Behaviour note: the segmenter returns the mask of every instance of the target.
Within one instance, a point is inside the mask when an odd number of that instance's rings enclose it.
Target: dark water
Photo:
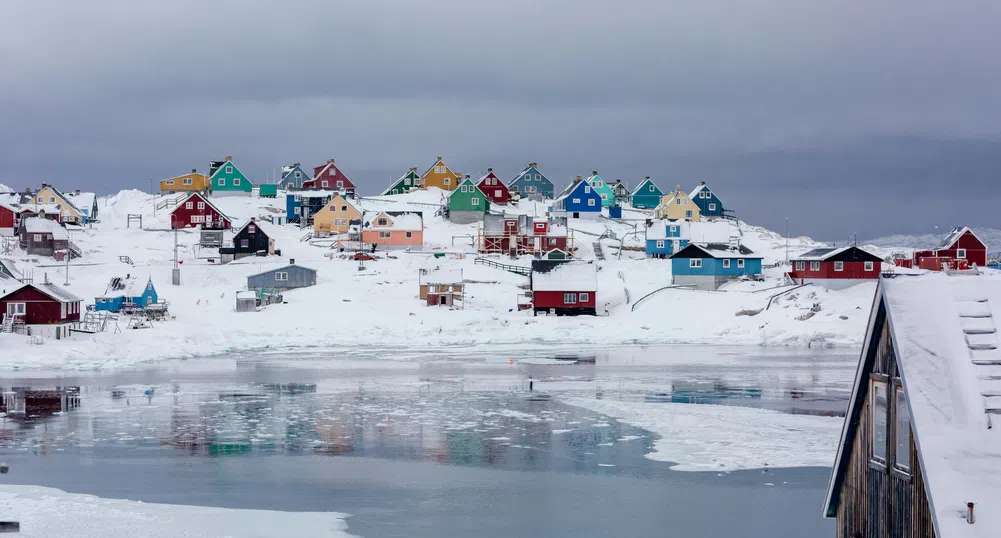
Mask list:
[[[834,526],[818,517],[830,470],[814,468],[724,473],[671,472],[668,464],[645,458],[656,436],[600,415],[558,402],[562,395],[638,400],[743,405],[817,414],[843,413],[847,389],[840,387],[854,369],[854,359],[836,356],[760,357],[754,366],[722,358],[713,369],[702,358],[665,364],[647,352],[627,359],[600,355],[595,360],[543,361],[538,364],[513,363],[500,357],[450,357],[387,363],[361,358],[332,363],[301,357],[294,364],[275,356],[166,363],[134,370],[63,375],[19,374],[0,379],[8,406],[26,411],[5,418],[0,429],[0,454],[12,467],[8,482],[44,485],[76,492],[155,502],[298,511],[349,512],[350,532],[364,536],[618,536],[832,536]],[[551,400],[530,399],[526,388],[530,376],[534,391],[554,394]]]

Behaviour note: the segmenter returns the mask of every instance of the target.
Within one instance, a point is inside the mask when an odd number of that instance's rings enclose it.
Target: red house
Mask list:
[[[923,269],[934,270],[941,270],[943,264],[948,264],[953,270],[967,264],[974,264],[978,267],[985,267],[987,262],[987,246],[967,227],[956,227],[935,250],[916,251],[913,256],[913,266]]]
[[[793,269],[787,275],[800,284],[813,283],[829,289],[841,289],[865,282],[874,281],[880,277],[882,259],[855,246],[819,248],[809,251],[793,260]]]
[[[61,287],[51,283],[41,284],[22,284],[0,296],[0,312],[5,320],[12,318],[16,329],[23,326],[27,334],[50,337],[59,339],[69,337],[71,324],[79,322],[82,300]]]
[[[483,225],[478,234],[478,252],[486,254],[494,253],[522,255],[527,254],[539,256],[556,249],[565,252],[573,252],[572,240],[564,226],[555,226],[544,218],[533,218],[527,215],[513,216],[488,214],[484,216]]]
[[[199,226],[205,229],[231,229],[231,219],[209,201],[201,193],[192,192],[188,198],[177,206],[170,214],[171,229],[180,229]]]
[[[331,159],[323,165],[314,168],[314,178],[303,182],[303,189],[310,190],[342,190],[353,195],[355,191],[355,186],[351,180],[335,165],[335,160]]]
[[[5,205],[0,204],[0,236],[13,236],[17,226],[17,211]]]
[[[555,260],[533,260],[530,281],[534,314],[543,313],[561,315],[596,315],[597,268],[590,262]]]
[[[510,203],[512,197],[510,192],[507,187],[494,173],[489,167],[487,173],[480,178],[477,184],[478,188],[482,191],[492,204],[499,204],[504,205]]]

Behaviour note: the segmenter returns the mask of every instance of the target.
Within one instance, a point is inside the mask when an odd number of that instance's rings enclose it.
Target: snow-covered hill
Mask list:
[[[671,284],[670,261],[647,259],[642,251],[645,213],[627,209],[623,220],[573,220],[569,225],[581,258],[594,260],[593,242],[608,230],[617,238],[601,240],[607,259],[594,261],[599,268],[598,317],[537,317],[516,307],[528,281],[526,277],[473,263],[477,225],[458,225],[434,216],[433,204],[441,203],[442,192],[431,189],[406,195],[362,199],[360,208],[424,211],[425,243],[423,252],[397,252],[365,264],[364,269],[323,244],[300,240],[306,232],[295,225],[261,225],[282,252],[281,257],[247,258],[225,265],[210,262],[198,246],[198,233],[192,230],[177,233],[182,286],[170,285],[174,239],[166,210],[153,208],[160,199],[132,189],[99,200],[101,221],[70,233],[85,255],[70,264],[68,289],[90,303],[105,291],[110,278],[129,275],[152,279],[161,297],[168,300],[175,319],[148,329],[75,336],[73,340],[46,340],[42,346],[29,346],[24,336],[0,334],[3,349],[17,351],[0,355],[0,368],[42,367],[98,368],[172,357],[190,357],[238,351],[281,348],[298,349],[392,348],[450,350],[470,348],[515,352],[519,349],[685,343],[755,345],[857,345],[862,338],[875,284],[866,284],[838,292],[812,288],[785,296],[766,309],[770,296],[781,290],[783,268],[773,266],[786,258],[786,240],[778,233],[741,223],[742,243],[764,256],[766,282],[730,282],[719,292],[661,290],[638,304],[639,299]],[[247,276],[289,263],[289,259],[318,270],[317,286],[285,293],[287,304],[275,305],[255,313],[235,313],[235,292],[245,288]],[[432,265],[461,270],[469,293],[464,310],[428,308],[418,298],[418,270]],[[285,214],[285,195],[275,198],[225,197],[212,200],[240,226],[247,220]],[[64,264],[18,251],[13,256],[20,269],[33,273],[36,280],[65,281]],[[823,245],[804,236],[788,239],[789,257]],[[503,208],[510,214],[544,215],[545,204],[526,202]],[[126,225],[128,214],[142,214],[144,229]],[[529,266],[528,257],[505,262]],[[118,256],[129,256],[136,265],[122,264]]]
[[[912,249],[931,249],[938,245],[949,231],[943,229],[940,233],[911,234],[899,234],[881,237],[866,242],[883,247],[892,247]],[[1001,251],[1001,229],[989,228],[971,228],[976,235],[987,244],[989,252]]]

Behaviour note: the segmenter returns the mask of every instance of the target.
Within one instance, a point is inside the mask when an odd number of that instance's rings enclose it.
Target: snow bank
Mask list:
[[[653,432],[662,437],[655,442],[655,451],[646,456],[654,460],[673,462],[672,469],[682,471],[730,471],[763,468],[822,466],[829,468],[833,463],[844,418],[795,415],[770,410],[731,406],[682,404],[678,403],[650,403],[571,398],[560,401],[613,417],[624,423]]]
[[[281,536],[348,537],[344,515],[335,513],[285,512],[258,510],[246,510],[145,503],[68,493],[57,489],[33,486],[1,485],[0,490],[0,515],[3,519],[19,521],[21,526],[18,536],[39,537],[73,536],[77,538],[192,537],[277,537]]]

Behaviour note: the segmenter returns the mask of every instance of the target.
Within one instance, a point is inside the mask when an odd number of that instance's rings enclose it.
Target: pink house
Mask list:
[[[382,211],[364,212],[360,238],[361,242],[365,244],[375,244],[377,248],[385,250],[390,249],[409,249],[420,250],[423,245],[423,221],[421,213]]]

